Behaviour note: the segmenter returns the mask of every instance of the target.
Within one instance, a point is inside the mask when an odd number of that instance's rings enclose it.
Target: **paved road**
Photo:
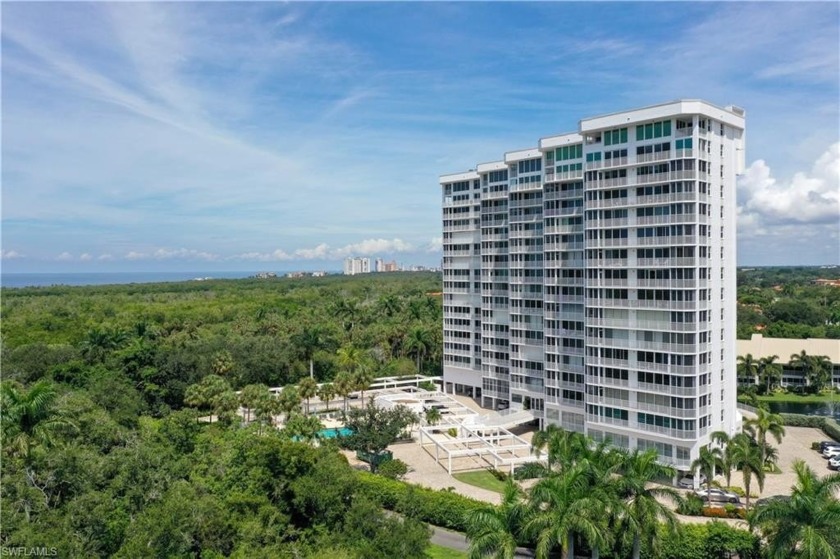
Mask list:
[[[439,527],[428,525],[433,529],[433,534],[431,538],[431,542],[437,545],[466,552],[469,550],[469,544],[464,534]],[[517,559],[529,559],[534,557],[533,551],[523,548],[518,548],[514,557]]]

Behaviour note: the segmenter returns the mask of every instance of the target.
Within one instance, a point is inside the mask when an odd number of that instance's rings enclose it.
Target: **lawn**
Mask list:
[[[426,556],[430,559],[465,559],[468,557],[467,553],[457,550],[433,544],[430,545],[426,552]]]
[[[464,483],[499,493],[504,493],[505,482],[499,480],[486,470],[471,472],[461,472],[453,474],[453,477]]]
[[[783,402],[809,404],[835,402],[840,403],[840,395],[832,392],[825,392],[818,394],[809,394],[803,395],[787,392],[780,392],[769,395],[761,396],[757,396],[757,399],[762,402]]]

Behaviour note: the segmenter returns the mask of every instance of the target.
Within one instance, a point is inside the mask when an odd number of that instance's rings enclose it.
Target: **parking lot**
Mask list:
[[[826,440],[826,436],[820,429],[799,427],[785,427],[786,432],[781,445],[776,445],[775,441],[771,439],[771,444],[778,447],[779,453],[778,465],[782,472],[778,474],[766,474],[765,479],[764,490],[760,492],[760,497],[765,497],[777,495],[790,495],[792,486],[796,483],[796,476],[793,470],[794,460],[801,459],[813,469],[819,477],[832,473],[827,466],[827,460],[817,451],[811,449],[811,443]],[[740,472],[732,471],[732,484],[743,488],[743,480]],[[754,479],[751,484],[754,495],[759,493],[757,483]],[[718,477],[717,481],[723,481],[722,477]]]

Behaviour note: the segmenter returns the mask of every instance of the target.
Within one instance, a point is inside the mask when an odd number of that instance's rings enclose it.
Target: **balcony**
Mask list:
[[[671,151],[660,151],[662,152],[657,152],[641,154],[636,154],[636,164],[658,161],[669,160],[671,157]]]
[[[688,257],[690,258],[641,258],[637,259],[637,267],[690,267],[703,266],[707,265],[707,259]]]
[[[629,239],[625,237],[626,238],[600,239],[591,239],[587,241],[586,248],[592,249],[601,248],[628,247],[631,244]]]
[[[622,157],[607,159],[604,160],[604,168],[610,168],[615,167],[624,166],[628,164],[628,157],[624,156],[626,157]]]
[[[698,438],[698,430],[681,430],[667,427],[645,424],[640,423],[634,427],[642,431],[661,434],[677,439],[684,440],[690,440]]]
[[[586,261],[589,268],[604,268],[627,267],[628,263],[627,259],[590,259]]]
[[[693,279],[689,280],[663,279],[659,280],[655,279],[636,279],[636,286],[640,288],[666,288],[670,289],[706,287],[706,280],[697,280]],[[698,286],[698,282],[703,285]]]
[[[647,392],[672,396],[698,396],[698,387],[681,387],[677,386],[638,382],[637,385],[637,389]]]

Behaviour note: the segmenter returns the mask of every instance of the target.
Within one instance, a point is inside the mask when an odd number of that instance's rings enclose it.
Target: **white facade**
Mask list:
[[[370,273],[370,258],[360,257],[347,257],[344,262],[344,275],[352,275],[366,273]]]
[[[503,161],[481,164],[474,171],[440,177],[443,192],[444,378],[447,388],[473,395],[488,407],[524,406],[541,420],[628,448],[656,448],[662,461],[686,470],[714,430],[736,431],[735,260],[736,177],[744,167],[744,111],[735,107],[720,108],[702,101],[685,100],[581,120],[578,132],[541,139],[537,148],[506,153]]]

